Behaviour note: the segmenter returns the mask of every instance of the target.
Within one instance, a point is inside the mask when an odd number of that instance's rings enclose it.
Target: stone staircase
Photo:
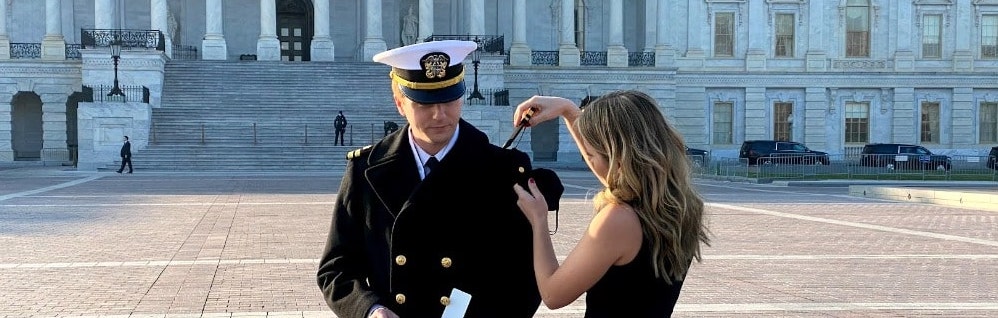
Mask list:
[[[135,153],[134,162],[137,170],[176,171],[238,170],[259,171],[342,170],[346,163],[345,153],[371,143],[382,138],[384,121],[405,122],[394,107],[389,86],[388,67],[378,63],[337,62],[191,61],[171,61],[166,64],[162,106],[153,110],[149,146]],[[349,122],[345,138],[346,146],[333,146],[333,121],[338,111],[343,111]]]

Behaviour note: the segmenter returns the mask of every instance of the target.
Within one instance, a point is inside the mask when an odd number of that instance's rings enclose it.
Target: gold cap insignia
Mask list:
[[[428,54],[421,59],[422,66],[425,71],[425,74],[428,79],[441,78],[446,77],[446,70],[450,63],[450,59],[448,55],[443,53],[436,52]]]

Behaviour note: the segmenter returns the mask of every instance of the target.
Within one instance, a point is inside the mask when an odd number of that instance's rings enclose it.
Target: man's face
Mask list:
[[[410,125],[412,136],[419,146],[429,153],[434,154],[445,146],[449,142],[456,130],[460,119],[463,103],[460,98],[450,102],[434,104],[420,104],[409,99],[400,93],[395,93],[395,102],[398,110]]]

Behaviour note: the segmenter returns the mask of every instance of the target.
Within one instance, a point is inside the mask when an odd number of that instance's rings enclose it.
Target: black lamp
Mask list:
[[[120,96],[125,97],[125,95],[119,86],[118,75],[118,66],[122,47],[120,39],[116,37],[110,44],[111,58],[112,56],[114,67],[114,81],[113,86],[111,90],[106,96]]]
[[[474,42],[479,43],[479,47],[472,52],[472,61],[474,68],[474,84],[473,91],[468,98],[469,100],[473,99],[484,100],[485,98],[479,90],[478,81],[478,71],[480,63],[481,51],[481,46],[480,41],[477,37]]]

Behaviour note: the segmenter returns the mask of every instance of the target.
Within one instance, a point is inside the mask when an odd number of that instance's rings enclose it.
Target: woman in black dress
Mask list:
[[[586,233],[560,267],[548,233],[547,207],[542,194],[531,180],[526,189],[515,184],[519,205],[533,227],[534,268],[539,290],[545,305],[552,309],[566,306],[586,292],[586,317],[667,317],[671,315],[692,261],[701,259],[701,244],[708,246],[710,241],[704,218],[704,203],[691,182],[691,164],[686,155],[682,136],[667,122],[652,98],[638,91],[618,91],[603,96],[580,108],[568,99],[546,96],[535,96],[517,106],[514,118],[516,124],[531,107],[535,112],[528,123],[532,125],[548,120],[563,117],[588,166],[604,186],[594,199],[596,210]]]

